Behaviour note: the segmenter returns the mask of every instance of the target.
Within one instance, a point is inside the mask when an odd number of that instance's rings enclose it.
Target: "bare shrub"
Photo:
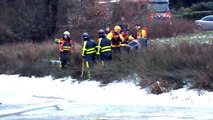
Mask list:
[[[122,55],[120,59],[113,58],[113,63],[110,63],[102,69],[98,67],[94,70],[95,72],[94,79],[99,79],[105,83],[111,82],[113,79],[119,80],[123,79],[128,78],[129,75],[138,74],[141,79],[139,84],[142,88],[146,87],[157,81],[162,82],[162,86],[169,90],[173,89],[177,89],[182,87],[188,83],[192,84],[193,88],[205,88],[211,90],[213,86],[210,84],[212,80],[212,74],[213,74],[211,65],[213,58],[211,55],[207,57],[206,54],[213,50],[211,45],[204,45],[196,43],[190,44],[186,42],[181,42],[175,46],[172,46],[168,44],[160,45],[152,45],[147,49],[145,53],[141,52],[137,54],[128,54]],[[196,72],[193,71],[198,71],[203,74]],[[106,77],[108,79],[102,79]]]
[[[16,73],[21,69],[28,65],[31,66],[32,69],[33,67],[34,66],[40,67],[36,65],[38,64],[36,63],[41,63],[41,60],[46,58],[50,59],[57,55],[56,52],[55,54],[57,48],[53,45],[47,42],[45,42],[41,44],[37,43],[37,44],[30,42],[26,42],[28,43],[17,43],[1,45],[0,49],[1,53],[0,53],[2,56],[0,60],[3,63],[1,67],[2,67],[1,72],[11,73]],[[33,69],[29,70],[25,69],[27,70],[24,72],[28,72],[33,71]],[[42,67],[42,65],[40,65],[41,69]]]
[[[106,84],[116,80],[118,81],[123,80],[127,80],[131,79],[134,81],[135,74],[141,80],[138,84],[142,88],[146,87],[157,81],[161,82],[163,87],[168,90],[181,88],[188,83],[191,83],[193,88],[212,90],[213,70],[212,62],[213,60],[213,55],[210,54],[213,49],[212,45],[207,44],[191,43],[185,42],[181,42],[174,46],[167,44],[158,45],[152,44],[143,52],[127,53],[122,54],[119,56],[114,56],[112,62],[105,63],[103,68],[98,60],[95,68],[91,71],[92,75],[92,78]],[[75,42],[75,52],[71,56],[71,60],[66,70],[57,71],[57,66],[51,64],[47,62],[41,61],[44,59],[50,60],[51,59],[58,59],[59,55],[58,49],[54,42],[50,42],[36,43],[20,43],[8,44],[0,47],[0,53],[1,57],[0,62],[2,63],[0,67],[0,73],[4,73],[11,74],[18,73],[22,75],[30,76],[33,75],[38,76],[51,75],[55,77],[55,78],[60,77],[71,76],[74,78],[80,79],[81,67],[82,60],[81,53],[81,45]],[[86,79],[86,75],[83,77]],[[205,54],[209,54],[208,56]]]
[[[157,38],[166,37],[170,37],[182,34],[187,34],[192,33],[196,31],[196,27],[193,21],[186,20],[182,19],[177,19],[173,20],[172,24],[170,24],[167,22],[162,22],[164,21],[157,22],[157,21],[150,24],[148,24],[148,29],[149,27],[148,32],[149,38]]]

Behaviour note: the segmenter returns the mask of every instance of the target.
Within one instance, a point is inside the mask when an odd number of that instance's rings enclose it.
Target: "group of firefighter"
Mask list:
[[[88,69],[92,67],[96,60],[100,60],[103,66],[107,61],[112,61],[112,55],[115,54],[121,54],[123,47],[127,53],[133,50],[141,50],[147,47],[147,28],[138,24],[134,26],[137,31],[136,35],[130,35],[129,32],[129,28],[125,26],[119,25],[114,26],[114,28],[112,31],[109,26],[104,29],[100,29],[98,32],[98,39],[95,41],[91,39],[89,34],[85,31],[82,35],[83,42],[82,47],[82,55],[84,62],[85,60],[86,68],[89,68]],[[69,31],[65,31],[62,38],[60,39],[55,39],[55,43],[59,44],[60,58],[60,62],[59,69],[61,69],[65,68],[67,63],[69,60],[70,56],[73,52],[74,46],[73,47],[73,42],[71,39]]]

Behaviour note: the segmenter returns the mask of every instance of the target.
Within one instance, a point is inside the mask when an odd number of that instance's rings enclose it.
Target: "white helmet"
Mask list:
[[[69,36],[70,36],[70,33],[67,31],[66,31],[62,34]]]

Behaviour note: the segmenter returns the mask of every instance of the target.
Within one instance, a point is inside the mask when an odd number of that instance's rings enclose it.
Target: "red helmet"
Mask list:
[[[144,30],[147,30],[147,27],[143,27]]]

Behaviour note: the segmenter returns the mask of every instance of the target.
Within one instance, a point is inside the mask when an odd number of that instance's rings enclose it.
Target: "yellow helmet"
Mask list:
[[[117,25],[114,27],[114,31],[117,32],[119,32],[121,29],[121,27]]]

